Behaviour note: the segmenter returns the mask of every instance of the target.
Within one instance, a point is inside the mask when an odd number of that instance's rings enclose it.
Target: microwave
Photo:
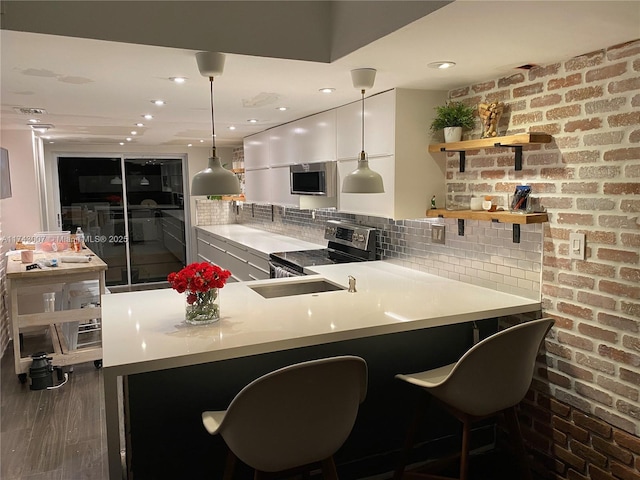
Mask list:
[[[300,195],[311,195],[333,197],[336,195],[336,189],[337,177],[336,162],[320,162],[318,163],[311,163],[290,165],[290,193]]]

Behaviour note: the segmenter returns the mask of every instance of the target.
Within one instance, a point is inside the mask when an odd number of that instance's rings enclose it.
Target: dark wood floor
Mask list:
[[[106,443],[102,373],[94,367],[92,362],[75,366],[67,384],[56,390],[30,390],[28,384],[21,384],[14,372],[12,346],[10,345],[3,356],[0,365],[0,479],[5,480],[99,480],[107,479]],[[54,372],[54,381],[58,381]]]

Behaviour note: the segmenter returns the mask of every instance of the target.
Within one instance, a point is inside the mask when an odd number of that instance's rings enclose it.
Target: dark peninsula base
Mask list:
[[[128,446],[129,478],[134,480],[222,478],[226,448],[221,438],[208,435],[201,424],[201,411],[225,409],[236,393],[246,384],[263,374],[289,364],[316,358],[348,354],[361,356],[368,362],[369,384],[367,398],[360,408],[358,419],[350,437],[336,456],[338,474],[342,480],[355,479],[392,471],[416,402],[421,398],[416,389],[394,379],[395,374],[424,370],[454,362],[472,345],[472,325],[467,323],[332,343],[193,366],[126,376],[126,393],[128,402],[127,423],[130,442]],[[459,423],[444,414],[432,412],[429,416],[428,430],[422,432],[422,441],[439,439],[429,443],[430,456],[458,448]],[[488,444],[493,441],[493,429],[480,427],[474,434],[474,444]],[[497,319],[478,322],[482,339],[497,330]],[[247,468],[238,468],[235,479],[252,478],[252,472]]]

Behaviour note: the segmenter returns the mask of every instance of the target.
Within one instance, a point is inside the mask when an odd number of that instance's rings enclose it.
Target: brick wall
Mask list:
[[[527,403],[522,408],[527,425],[526,435],[540,457],[554,460],[550,463],[558,479],[640,479],[640,401],[640,145],[640,39],[555,63],[451,91],[450,97],[474,106],[481,101],[498,100],[508,105],[499,126],[499,135],[538,130],[553,135],[553,143],[525,148],[522,171],[513,171],[513,155],[508,149],[489,149],[468,153],[465,173],[458,172],[458,158],[451,153],[447,161],[448,191],[470,196],[474,194],[505,196],[518,184],[529,184],[549,212],[549,223],[544,226],[542,297],[544,313],[556,319],[556,325],[546,343],[547,353]],[[569,259],[569,236],[571,232],[585,233],[587,245],[586,260]],[[481,133],[479,127],[467,136],[476,139]]]

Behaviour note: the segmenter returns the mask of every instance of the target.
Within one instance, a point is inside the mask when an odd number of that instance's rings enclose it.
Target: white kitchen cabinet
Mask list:
[[[292,195],[290,192],[290,179],[289,166],[282,166],[280,167],[275,167],[270,169],[270,183],[271,203],[283,206],[295,207],[299,208],[301,195]]]
[[[429,128],[435,113],[434,107],[446,103],[446,92],[402,89],[396,89],[371,98],[373,105],[372,116],[373,130],[386,139],[382,139],[367,135],[365,141],[365,150],[369,155],[370,167],[383,176],[385,194],[339,194],[338,207],[340,212],[372,215],[395,219],[424,218],[433,195],[441,205],[445,197],[445,159],[440,155],[432,156],[428,151],[430,137]],[[353,115],[351,125],[345,123],[346,116],[342,116],[338,114],[338,142],[339,156],[348,142],[343,132],[355,130],[356,119]],[[356,159],[339,160],[339,182],[356,167]],[[366,117],[365,132],[370,131],[368,117]],[[391,154],[384,154],[391,144]],[[388,132],[394,132],[390,140]],[[369,98],[364,104],[369,106]],[[358,145],[356,154],[361,150]]]
[[[370,157],[393,155],[395,146],[396,89],[365,98],[365,150]],[[337,108],[337,159],[354,159],[358,157],[362,147],[362,107],[361,100],[341,107]]]
[[[272,199],[271,173],[269,168],[262,168],[264,169],[250,170],[245,170],[245,198],[247,202],[254,203],[271,203]]]
[[[244,164],[245,170],[251,170],[265,168],[269,167],[269,132],[265,131],[251,136],[244,139]]]

